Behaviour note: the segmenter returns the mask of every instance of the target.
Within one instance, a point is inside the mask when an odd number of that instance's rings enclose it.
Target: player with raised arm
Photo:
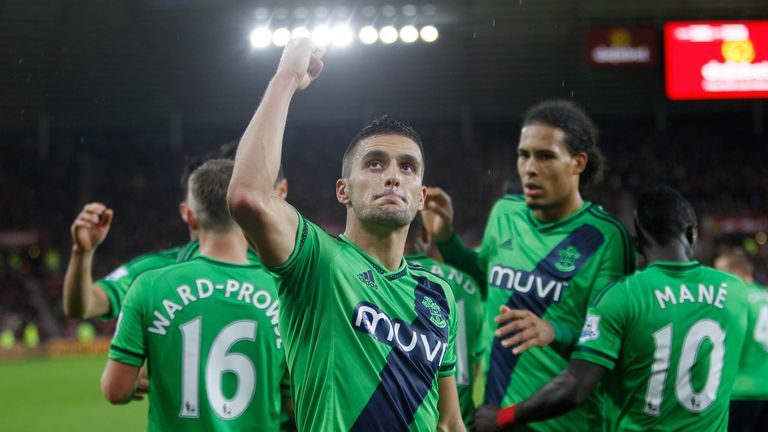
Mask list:
[[[501,410],[496,406],[484,405],[478,408],[472,422],[472,430],[480,432],[496,431],[560,416],[584,403],[605,375],[604,383],[615,417],[611,419],[608,429],[626,431],[726,431],[728,423],[728,405],[745,338],[747,297],[743,282],[738,277],[692,262],[697,222],[693,207],[676,191],[664,185],[646,189],[639,197],[635,220],[639,250],[649,264],[647,268],[602,289],[591,305],[577,346],[566,369],[553,380],[528,399]]]
[[[287,112],[294,93],[307,87],[319,74],[324,65],[306,38],[289,43],[239,146],[228,196],[230,211],[266,265],[278,276],[281,305],[280,325],[284,339],[299,430],[411,431],[464,430],[456,395],[454,342],[458,326],[455,300],[447,283],[420,267],[410,267],[402,257],[409,223],[423,205],[426,190],[422,184],[424,161],[420,138],[413,129],[387,117],[378,119],[354,137],[343,158],[342,177],[336,184],[337,200],[347,208],[345,233],[334,239],[270,191],[279,166]]]
[[[405,248],[405,259],[410,264],[419,264],[432,273],[444,278],[450,285],[454,295],[459,313],[459,330],[457,334],[456,344],[457,366],[456,378],[459,401],[464,422],[468,425],[475,408],[473,397],[473,391],[476,379],[480,372],[481,360],[484,350],[482,334],[483,324],[483,300],[478,283],[470,275],[456,268],[435,259],[427,255],[431,244],[431,236],[423,225],[421,216],[417,215],[411,223],[409,230]]]
[[[629,234],[624,226],[597,205],[583,200],[580,191],[581,187],[598,183],[602,177],[603,157],[596,143],[597,131],[589,117],[573,103],[565,101],[546,101],[532,107],[524,117],[517,153],[517,170],[525,195],[506,195],[494,205],[488,220],[479,253],[466,248],[452,229],[453,209],[448,195],[439,189],[430,189],[423,214],[425,225],[432,233],[446,262],[474,275],[488,291],[486,322],[488,329],[496,329],[496,333],[488,332],[488,344],[485,403],[506,405],[525,399],[563,370],[583,324],[589,301],[602,286],[634,271],[635,257]],[[602,425],[602,403],[600,393],[596,393],[579,409],[566,416],[533,426],[537,431],[597,431]]]
[[[247,257],[247,243],[240,229],[229,216],[226,205],[226,194],[233,167],[232,160],[210,160],[194,171],[189,180],[189,224],[199,232],[201,255],[188,261],[142,273],[133,283],[125,300],[109,353],[109,361],[102,377],[102,387],[105,397],[112,403],[127,403],[132,396],[139,368],[146,361],[148,365],[150,402],[148,430],[200,431],[223,430],[245,430],[274,431],[280,427],[281,396],[288,397],[285,359],[278,327],[279,305],[274,277],[259,264],[253,263]]]
[[[753,276],[753,265],[743,250],[736,249],[724,253],[715,260],[715,268],[737,275],[747,286],[747,295],[749,303],[747,335],[738,373],[732,390],[728,431],[734,432],[768,431],[768,290],[763,286],[755,282]]]

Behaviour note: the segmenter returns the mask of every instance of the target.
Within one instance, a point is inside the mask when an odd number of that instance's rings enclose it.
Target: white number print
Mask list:
[[[234,322],[225,327],[216,337],[211,347],[205,367],[205,384],[207,397],[214,412],[222,419],[229,420],[239,417],[247,408],[254,394],[256,377],[254,365],[249,358],[242,354],[227,352],[235,343],[241,340],[255,341],[257,326],[256,321],[244,320]],[[198,317],[180,326],[183,344],[182,387],[182,404],[179,417],[194,418],[199,417],[198,399],[200,360],[200,345],[202,318]],[[222,378],[225,372],[232,372],[237,376],[238,382],[237,391],[230,400],[225,397],[222,390]]]
[[[685,337],[679,361],[675,386],[675,393],[677,401],[687,410],[696,413],[704,412],[715,400],[720,385],[725,352],[725,333],[717,321],[703,319],[698,321],[690,328]],[[653,334],[655,346],[654,361],[651,367],[651,371],[644,410],[647,415],[660,416],[663,398],[663,393],[669,367],[673,332],[673,325],[669,324]],[[700,347],[706,338],[712,343],[712,349],[709,355],[709,367],[706,381],[700,392],[695,392],[691,379],[692,370],[696,362],[696,357]]]
[[[470,381],[469,360],[469,355],[467,347],[467,335],[465,319],[465,303],[463,299],[456,302],[459,313],[459,327],[456,339],[457,369],[457,384],[462,385],[469,385]]]
[[[765,351],[768,351],[768,305],[764,305],[760,307],[757,323],[755,327],[753,336],[755,341],[762,344]]]

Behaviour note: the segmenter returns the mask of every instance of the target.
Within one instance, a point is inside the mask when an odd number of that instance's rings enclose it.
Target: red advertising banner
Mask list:
[[[648,27],[593,27],[588,30],[587,37],[587,62],[592,67],[649,67],[657,64],[657,41],[655,29]]]
[[[664,29],[666,72],[666,90],[668,98],[674,100],[699,99],[721,99],[768,98],[768,21],[724,21],[720,22],[671,22],[666,24]]]

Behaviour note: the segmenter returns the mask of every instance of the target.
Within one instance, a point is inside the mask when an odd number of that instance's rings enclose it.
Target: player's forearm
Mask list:
[[[485,270],[479,267],[479,254],[475,251],[465,246],[458,234],[454,233],[452,237],[447,242],[436,242],[437,246],[446,263],[450,264],[467,273],[477,280],[478,284],[484,287],[486,282]]]
[[[91,313],[93,308],[93,290],[96,288],[92,277],[92,266],[94,251],[80,251],[75,248],[73,249],[64,279],[63,294],[63,307],[65,315],[69,318],[86,319],[92,317]]]
[[[273,185],[279,170],[281,158],[283,137],[290,101],[297,88],[297,83],[295,77],[277,74],[267,87],[262,101],[247,128],[239,144],[232,178],[229,189],[228,199],[230,207],[234,211],[233,216],[237,219],[238,209],[266,203],[273,189]]]
[[[515,423],[525,423],[550,419],[564,414],[578,407],[586,398],[579,390],[577,386],[578,382],[570,369],[566,369],[557,377],[542,388],[528,399],[518,404],[515,413]]]

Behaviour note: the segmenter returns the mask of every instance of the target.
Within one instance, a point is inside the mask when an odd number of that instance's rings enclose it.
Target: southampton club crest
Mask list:
[[[422,304],[423,305],[430,310],[431,315],[429,319],[435,325],[439,328],[445,328],[447,324],[442,316],[440,307],[432,298],[428,297],[424,297]]]
[[[582,256],[576,247],[570,244],[569,246],[559,251],[559,261],[555,265],[556,269],[561,272],[566,273],[572,272],[576,269],[575,262],[577,260]]]

